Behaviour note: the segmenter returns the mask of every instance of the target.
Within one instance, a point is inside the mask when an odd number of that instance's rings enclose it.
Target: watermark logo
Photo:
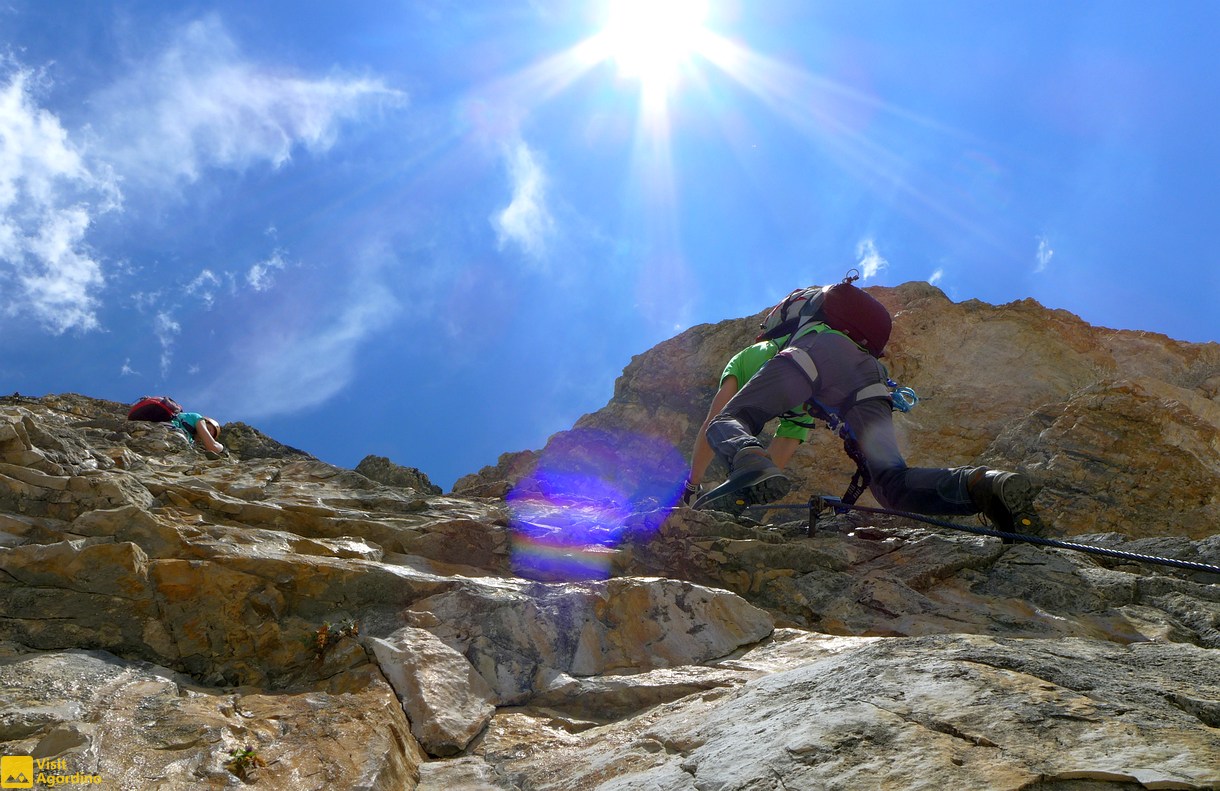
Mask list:
[[[100,784],[103,780],[100,775],[70,770],[66,759],[53,759],[45,758],[35,759],[31,756],[0,756],[0,789],[26,789],[33,788],[35,783],[51,787]]]
[[[34,769],[34,762],[32,756],[2,756],[0,760],[0,788],[9,789],[32,788],[35,774]]]

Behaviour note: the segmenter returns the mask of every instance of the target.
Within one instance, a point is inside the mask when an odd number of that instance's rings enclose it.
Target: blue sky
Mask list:
[[[345,468],[372,452],[421,469],[443,488],[508,451],[542,447],[547,437],[604,405],[631,357],[695,324],[755,314],[797,286],[838,280],[852,266],[865,271],[866,285],[931,280],[953,298],[1001,303],[1029,297],[1102,326],[1157,331],[1185,341],[1219,341],[1220,74],[1214,55],[1220,8],[1216,2],[886,2],[708,1],[701,17],[668,21],[658,0],[638,19],[622,3],[494,0],[365,2],[110,2],[9,0],[0,6],[0,392],[75,393],[124,401],[162,392],[223,422],[240,420]]]

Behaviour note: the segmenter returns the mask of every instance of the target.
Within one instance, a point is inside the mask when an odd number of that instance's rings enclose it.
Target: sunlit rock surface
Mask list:
[[[1220,519],[1220,343],[1183,343],[1158,334],[1094,327],[1065,311],[1047,309],[1030,299],[999,306],[972,300],[954,304],[936,287],[916,282],[868,289],[894,313],[894,329],[884,362],[895,380],[916,390],[922,400],[912,412],[894,416],[907,461],[913,466],[987,465],[1026,470],[1043,488],[1037,502],[1059,535],[1114,532],[1134,538],[1152,533],[1203,538],[1216,532]],[[512,482],[529,481],[540,466],[593,470],[625,492],[659,494],[674,469],[666,448],[688,455],[727,360],[756,336],[760,316],[696,326],[632,359],[605,407],[581,418],[571,430],[554,435],[543,449],[503,454],[498,464],[458,480],[453,490],[459,494],[503,493]],[[818,429],[796,455],[789,469],[796,483],[787,501],[795,504],[813,493],[842,494],[855,470],[831,432]],[[714,461],[709,481],[725,471]],[[867,493],[860,503],[876,505]]]
[[[671,508],[688,446],[723,362],[752,332],[748,319],[689,330],[628,365],[610,404],[536,452],[507,455],[445,496],[389,459],[355,471],[336,468],[238,423],[223,428],[230,456],[203,455],[168,426],[125,421],[126,405],[78,396],[0,397],[0,753],[57,760],[114,788],[625,789],[1209,789],[1220,785],[1220,575],[998,540],[885,516],[824,514],[811,535],[804,507],[741,517]],[[1056,530],[1081,543],[1220,566],[1217,496],[1217,347],[1094,328],[1033,303],[956,305],[925,284],[878,291],[899,314],[890,367],[926,401],[899,421],[913,461],[1020,463],[1046,484],[1038,503]],[[840,489],[850,469],[822,431],[798,457],[799,493]]]
[[[355,471],[373,480],[387,485],[413,489],[425,494],[442,494],[441,489],[430,482],[426,474],[416,468],[403,467],[394,463],[384,456],[368,455],[356,466]]]
[[[1126,647],[1090,640],[1016,640],[960,636],[875,640],[851,637],[824,647],[813,641],[804,647],[799,665],[786,669],[777,661],[773,671],[733,686],[698,693],[613,724],[553,738],[542,756],[533,752],[537,740],[506,712],[476,753],[502,780],[498,787],[560,790],[645,788],[672,791],[703,789],[934,788],[1010,789],[1041,788],[1205,788],[1220,781],[1214,653],[1196,647],[1147,643]],[[428,788],[449,788],[439,766]],[[749,667],[754,652],[721,664]]]

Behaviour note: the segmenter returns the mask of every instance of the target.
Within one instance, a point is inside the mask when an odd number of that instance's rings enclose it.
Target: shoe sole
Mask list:
[[[1044,525],[1032,506],[1038,492],[1028,478],[1023,475],[1016,475],[1003,482],[1000,488],[999,499],[1012,517],[1012,532],[1041,535],[1044,530]]]
[[[694,502],[693,507],[698,510],[715,510],[737,516],[753,505],[761,505],[784,497],[791,490],[791,481],[781,473],[777,472],[763,473],[766,477],[738,482],[731,488],[720,492],[730,481],[714,489]]]

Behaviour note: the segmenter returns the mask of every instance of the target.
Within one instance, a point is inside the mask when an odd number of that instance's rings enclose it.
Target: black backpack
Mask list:
[[[851,283],[858,278],[849,275],[843,282],[829,286],[815,286],[795,290],[770,311],[760,326],[762,331],[755,341],[770,340],[795,333],[812,323],[821,323],[844,334],[875,357],[882,357],[892,329],[892,319],[887,309],[871,295]]]
[[[144,396],[131,407],[127,419],[156,422],[168,422],[183,411],[182,407],[169,396]]]

